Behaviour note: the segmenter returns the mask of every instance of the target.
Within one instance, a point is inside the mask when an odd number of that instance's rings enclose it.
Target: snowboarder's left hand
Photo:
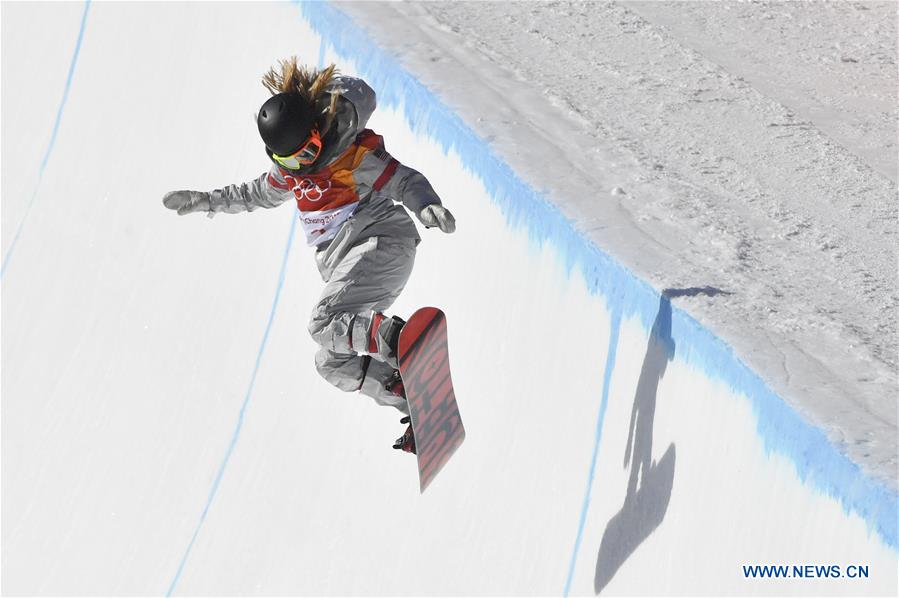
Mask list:
[[[428,228],[437,227],[444,233],[451,233],[455,231],[456,227],[454,218],[450,211],[440,204],[431,204],[422,209],[419,217],[420,221]]]

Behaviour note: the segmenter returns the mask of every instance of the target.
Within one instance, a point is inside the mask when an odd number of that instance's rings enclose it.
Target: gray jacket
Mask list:
[[[327,180],[330,165],[334,164],[362,134],[371,135],[364,127],[376,107],[375,93],[362,79],[338,75],[326,88],[326,92],[338,95],[336,114],[329,132],[325,133],[326,143],[321,157],[309,172],[289,171],[276,164],[267,172],[250,182],[229,186],[209,192],[210,213],[234,213],[262,208],[274,208],[289,200],[296,200],[309,244],[317,247],[316,261],[325,280],[350,248],[374,236],[407,239],[416,245],[420,239],[414,223],[407,213],[406,208],[419,216],[425,206],[442,203],[426,178],[413,169],[398,163],[383,149],[365,152],[360,161],[352,167],[353,188],[358,200],[341,208],[337,225],[326,232],[309,223],[309,216],[324,214],[330,218],[335,210],[324,212],[309,212],[310,204],[301,197],[311,179],[321,184],[323,175],[329,189],[332,184]],[[375,191],[376,181],[383,186]]]

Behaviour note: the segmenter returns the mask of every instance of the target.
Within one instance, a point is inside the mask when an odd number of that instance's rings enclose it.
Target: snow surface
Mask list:
[[[897,375],[897,119],[896,3],[892,2],[482,2],[369,3],[341,2],[340,6],[474,128],[532,186],[545,192],[588,237],[657,288],[712,287],[717,294],[681,298],[677,302],[735,348],[736,353],[852,458],[896,488],[899,477]]]
[[[2,4],[2,248],[7,261],[2,280],[2,593],[6,595],[482,595],[632,594],[895,595],[897,591],[896,493],[864,475],[677,305],[719,294],[712,288],[679,288],[664,299],[578,235],[464,128],[464,123],[326,4],[161,4],[33,4]],[[293,53],[360,73],[374,83],[382,103],[371,123],[398,158],[424,171],[459,219],[455,236],[425,230],[413,278],[394,310],[402,315],[423,304],[439,304],[449,315],[454,377],[469,438],[424,496],[418,494],[414,463],[388,447],[402,429],[396,412],[332,388],[315,374],[305,320],[321,286],[308,249],[297,242],[295,213],[288,207],[208,220],[197,215],[180,218],[161,206],[161,194],[178,186],[206,189],[255,177],[268,166],[255,132],[254,111],[268,95],[257,80],[274,60]],[[742,575],[743,564],[859,564],[871,567],[868,579],[750,580]],[[80,52],[69,88],[66,83],[75,46]]]

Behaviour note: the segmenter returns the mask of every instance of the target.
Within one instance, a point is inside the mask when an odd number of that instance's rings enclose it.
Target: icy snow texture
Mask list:
[[[657,288],[707,286],[724,292],[713,296],[684,297],[677,302],[735,348],[737,354],[858,463],[896,487],[897,450],[896,355],[896,23],[893,3],[437,3],[403,4],[339,4],[482,135],[534,187],[545,191],[591,239]]]

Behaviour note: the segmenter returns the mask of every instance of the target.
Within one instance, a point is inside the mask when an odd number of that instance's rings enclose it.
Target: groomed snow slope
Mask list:
[[[2,251],[2,590],[5,595],[228,595],[734,594],[896,594],[896,494],[867,477],[782,402],[721,343],[676,307],[678,298],[710,290],[673,288],[663,298],[581,237],[553,206],[519,180],[456,116],[377,48],[343,15],[325,4],[7,4],[2,5]],[[275,59],[293,54],[362,75],[378,90],[381,106],[370,123],[399,159],[425,172],[459,221],[455,236],[424,230],[413,278],[393,310],[402,315],[425,303],[442,306],[448,314],[455,384],[469,438],[424,496],[419,494],[413,461],[388,447],[401,430],[396,413],[330,387],[315,374],[305,319],[322,286],[289,207],[234,216],[180,218],[160,206],[163,192],[176,188],[208,189],[253,178],[267,168],[252,117],[267,94],[257,80]],[[743,565],[865,565],[868,578],[747,580]]]

